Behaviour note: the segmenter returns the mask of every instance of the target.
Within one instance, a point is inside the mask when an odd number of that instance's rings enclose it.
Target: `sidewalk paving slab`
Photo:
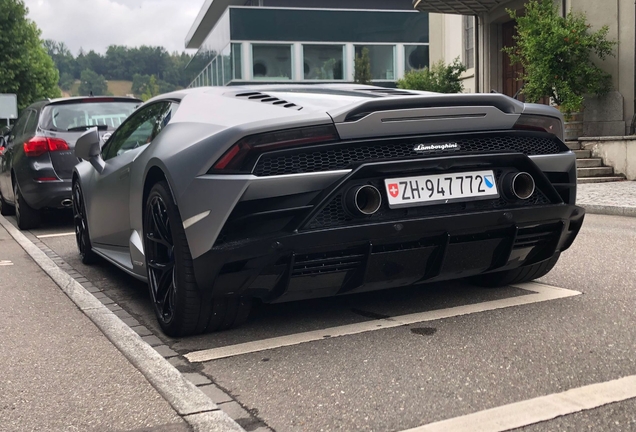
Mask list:
[[[579,184],[577,191],[577,204],[585,208],[587,213],[594,214],[599,214],[636,217],[636,182],[632,181],[621,181],[623,182],[588,184]]]

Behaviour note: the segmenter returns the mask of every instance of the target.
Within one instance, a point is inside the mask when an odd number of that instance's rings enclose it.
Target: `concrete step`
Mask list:
[[[577,182],[580,184],[601,183],[612,182],[625,181],[625,177],[623,176],[611,176],[607,177],[593,177],[579,178]]]
[[[614,171],[613,167],[595,167],[593,168],[577,168],[577,175],[579,178],[584,177],[606,177],[614,175]]]
[[[572,151],[574,152],[578,160],[579,159],[586,159],[591,158],[591,151],[589,150],[576,150]]]
[[[602,160],[601,158],[587,158],[583,159],[577,159],[576,164],[577,162],[577,168],[589,168],[600,167],[603,165]]]
[[[579,141],[566,141],[565,143],[569,149],[570,148],[572,150],[579,150],[581,149],[581,145]]]

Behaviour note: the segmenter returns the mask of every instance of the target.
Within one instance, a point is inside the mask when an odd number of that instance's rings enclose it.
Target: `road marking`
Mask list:
[[[409,325],[424,322],[494,310],[565,298],[580,295],[580,292],[534,283],[512,285],[517,288],[533,292],[531,294],[469,305],[405,315],[312,331],[239,344],[211,349],[190,352],[184,356],[191,362],[203,362],[257,352],[331,338],[357,334]]]
[[[11,266],[15,265],[10,261],[8,260],[0,260],[0,266]]]
[[[609,404],[636,398],[636,374],[624,378],[577,388],[566,391],[515,403],[487,410],[426,425],[403,432],[503,432],[554,419],[562,416],[596,408]]]
[[[77,233],[73,232],[70,232],[66,233],[50,234],[37,236],[38,239],[50,238],[61,237],[69,236],[73,236]]]

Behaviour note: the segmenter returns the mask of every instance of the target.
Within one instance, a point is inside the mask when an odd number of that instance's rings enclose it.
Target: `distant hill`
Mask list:
[[[108,91],[115,96],[125,96],[133,93],[132,90],[132,81],[117,81],[113,80],[111,81],[107,81],[108,87]]]
[[[109,93],[115,96],[126,96],[132,93],[132,81],[118,80],[112,80],[108,81],[107,80],[108,90]],[[62,91],[64,97],[78,96],[78,90],[80,85],[80,81],[76,80],[69,91]]]

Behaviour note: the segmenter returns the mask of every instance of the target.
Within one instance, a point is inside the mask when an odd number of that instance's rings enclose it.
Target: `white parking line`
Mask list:
[[[66,233],[50,234],[37,236],[38,239],[50,238],[61,237],[69,236],[73,236],[77,233],[73,232],[68,232],[70,233]]]
[[[13,266],[13,263],[11,261],[7,260],[0,260],[0,266]]]
[[[550,420],[562,416],[596,408],[609,404],[636,398],[636,375],[612,381],[590,385],[566,391],[515,403],[471,414],[418,427],[404,432],[503,432]]]
[[[565,298],[580,295],[580,292],[545,285],[537,283],[528,283],[514,286],[532,292],[531,294],[463,306],[399,316],[318,330],[222,347],[192,352],[184,356],[191,362],[203,362],[225,358],[288,346],[337,337],[357,334],[429,321],[517,306]]]

